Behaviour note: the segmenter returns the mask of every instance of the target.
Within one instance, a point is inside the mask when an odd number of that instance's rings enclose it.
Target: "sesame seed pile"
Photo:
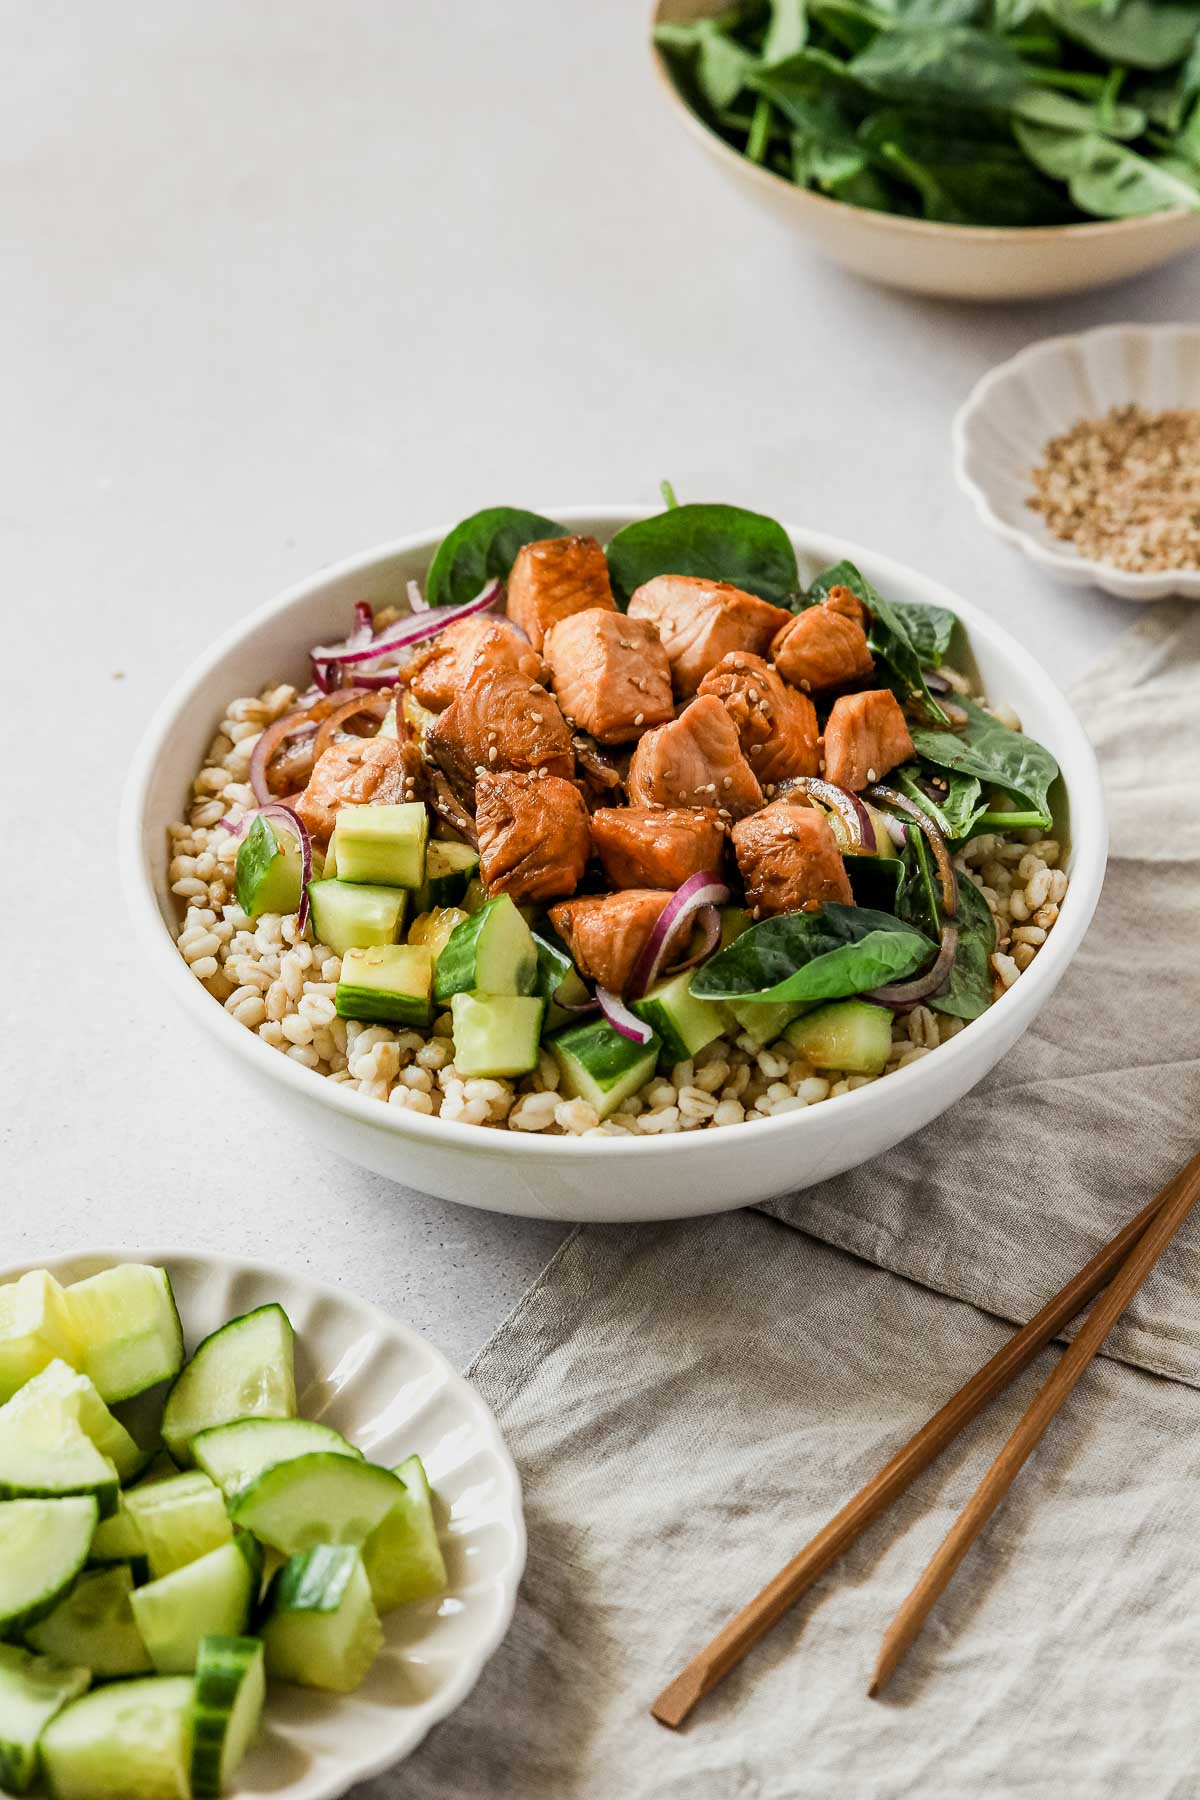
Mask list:
[[[1135,404],[1113,408],[1103,418],[1083,420],[1045,445],[1042,464],[1033,472],[1034,493],[1027,505],[1042,515],[1057,537],[1072,542],[1086,558],[1135,572],[1200,569],[1200,410],[1170,410],[1151,414]]]

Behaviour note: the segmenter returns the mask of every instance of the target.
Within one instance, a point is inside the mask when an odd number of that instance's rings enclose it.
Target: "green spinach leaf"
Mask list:
[[[1026,154],[1044,172],[1067,182],[1072,199],[1082,210],[1107,219],[1139,216],[1174,206],[1200,210],[1200,189],[1181,166],[1151,159],[1096,132],[1068,133],[1014,118],[1013,130]]]
[[[948,1015],[971,1021],[986,1010],[992,999],[992,977],[990,962],[996,943],[995,923],[986,901],[980,890],[970,878],[960,877],[958,913],[955,922],[958,932],[958,947],[949,985],[946,993],[929,1001],[931,1008]]]
[[[776,604],[783,604],[799,584],[794,548],[782,526],[768,517],[736,506],[713,504],[683,504],[618,530],[606,549],[610,573],[617,600],[625,606],[637,587],[658,574],[679,574],[725,581]]]
[[[700,968],[691,981],[691,992],[699,998],[813,1002],[861,993],[912,974],[932,958],[937,948],[922,932],[905,926],[894,916],[864,908],[828,903],[812,913],[791,913],[770,918],[754,926]]]
[[[905,765],[893,773],[888,780],[923,808],[947,840],[958,841],[967,838],[986,805],[980,780],[976,776],[954,771],[934,771],[918,763]]]
[[[1034,740],[999,723],[975,703],[963,697],[955,702],[968,713],[968,724],[960,734],[917,727],[910,732],[918,756],[939,769],[958,772],[1022,798],[1037,816],[1036,828],[1049,829],[1053,822],[1049,806],[1049,791],[1058,774],[1058,765],[1050,752]]]
[[[902,622],[910,642],[922,665],[927,668],[938,669],[949,650],[958,621],[956,615],[947,608],[912,602],[892,601],[892,610]]]
[[[1014,117],[1056,129],[1074,132],[1102,131],[1107,136],[1123,140],[1135,139],[1145,131],[1148,117],[1137,105],[1117,104],[1107,107],[1101,102],[1087,102],[1065,93],[1045,87],[1032,86],[1016,97],[1010,109]]]
[[[717,112],[729,107],[745,86],[756,60],[742,44],[726,34],[717,20],[707,18],[688,22],[666,22],[657,26],[653,37],[660,47],[690,66],[697,89],[712,111]]]
[[[462,604],[475,597],[490,579],[506,579],[519,550],[527,543],[565,535],[563,527],[541,515],[511,507],[494,507],[479,512],[459,523],[438,546],[426,578],[426,597],[431,607]]]
[[[1166,3],[1160,0],[1102,0],[1042,0],[1042,5],[1063,33],[1102,59],[1135,68],[1155,71],[1165,69],[1187,56],[1200,34],[1200,7]]]
[[[775,64],[803,49],[808,42],[808,15],[807,0],[770,0],[769,22],[761,49],[762,61],[768,65]]]
[[[964,25],[913,25],[882,32],[848,64],[852,75],[861,83],[887,99],[926,104],[1005,106],[1027,85],[1027,75],[1019,55],[1001,38]]]
[[[810,605],[825,598],[834,586],[847,586],[862,602],[872,617],[867,639],[873,655],[882,667],[890,685],[902,703],[911,698],[917,699],[931,719],[940,724],[948,723],[946,715],[927,687],[922,670],[920,657],[909,636],[905,619],[849,561],[843,561],[818,574],[812,583],[805,598]]]

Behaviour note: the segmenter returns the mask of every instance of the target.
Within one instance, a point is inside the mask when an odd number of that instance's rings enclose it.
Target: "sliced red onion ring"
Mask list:
[[[958,891],[957,878],[947,844],[937,825],[918,803],[890,787],[878,784],[867,790],[868,797],[905,813],[919,828],[930,844],[938,869],[942,892],[942,911],[945,918],[954,918],[958,908]]]
[[[623,1036],[636,1044],[644,1046],[649,1043],[653,1035],[652,1028],[633,1014],[620,998],[604,987],[597,986],[596,1001],[610,1024]]]
[[[635,967],[630,985],[630,993],[638,999],[654,984],[665,964],[672,943],[685,927],[689,930],[697,912],[705,906],[721,906],[730,899],[730,891],[718,873],[703,870],[689,878],[670,898],[659,917]]]
[[[891,984],[858,996],[863,1000],[878,1003],[899,1011],[907,1010],[925,999],[938,993],[949,979],[956,958],[958,943],[958,929],[952,925],[946,925],[943,929],[938,955],[923,974],[901,983]]]
[[[399,650],[437,634],[456,621],[488,610],[502,594],[503,584],[494,579],[472,600],[456,607],[428,608],[414,617],[410,615],[396,621],[377,634],[363,647],[353,646],[348,640],[340,644],[315,646],[309,651],[318,685],[323,675],[328,679],[331,670],[372,663],[392,651]]]
[[[882,815],[889,836],[896,849],[903,851],[907,843],[907,832],[905,826],[891,814],[887,813]]]
[[[698,946],[689,953],[686,959],[672,964],[670,970],[672,975],[691,969],[711,956],[719,944],[721,931],[720,915],[716,906],[704,906],[694,917],[701,934],[701,940]]]
[[[344,723],[360,714],[369,714],[376,719],[376,732],[383,722],[390,704],[390,698],[378,693],[349,692],[344,702],[329,713],[320,725],[314,749],[314,765],[333,744]]]
[[[591,997],[583,1001],[573,1002],[563,999],[557,991],[552,997],[554,1005],[567,1012],[580,1015],[589,1013],[598,1010],[601,1004],[597,998]]]
[[[257,741],[251,754],[248,772],[249,783],[259,804],[265,805],[274,801],[267,780],[269,765],[280,745],[287,739],[316,732],[317,724],[293,712],[266,726]]]
[[[869,812],[857,795],[823,779],[814,777],[794,777],[780,784],[777,793],[780,798],[792,792],[801,792],[816,800],[836,813],[846,828],[853,848],[860,849],[869,854],[876,850],[876,837],[874,825]]]
[[[415,615],[429,610],[429,603],[425,597],[419,583],[414,579],[410,579],[406,584],[406,592],[411,614]]]

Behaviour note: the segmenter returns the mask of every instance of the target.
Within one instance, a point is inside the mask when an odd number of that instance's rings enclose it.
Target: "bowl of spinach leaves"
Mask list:
[[[1026,298],[1102,285],[1156,265],[1200,243],[1200,5],[1165,0],[734,0],[657,0],[652,38],[663,89],[681,119],[739,187],[844,267],[894,286],[959,298]]]

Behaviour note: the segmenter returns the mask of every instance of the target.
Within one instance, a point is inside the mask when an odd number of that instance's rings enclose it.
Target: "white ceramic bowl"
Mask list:
[[[419,1453],[446,1514],[438,1529],[450,1584],[442,1599],[400,1609],[384,1617],[386,1644],[359,1690],[344,1697],[272,1681],[260,1740],[243,1764],[228,1800],[274,1795],[291,1800],[332,1800],[411,1754],[432,1727],[463,1702],[510,1625],[527,1550],[519,1484],[514,1464],[492,1416],[474,1388],[418,1333],[342,1290],[268,1265],[213,1254],[131,1248],[57,1256],[0,1271],[0,1282],[12,1281],[31,1268],[45,1268],[66,1284],[122,1261],[148,1262],[168,1268],[189,1350],[228,1319],[273,1300],[283,1306],[295,1328],[299,1414],[329,1424],[386,1467]]]
[[[1181,208],[1130,219],[1054,227],[1000,228],[943,225],[855,207],[798,187],[774,171],[753,164],[733,149],[692,110],[679,91],[666,58],[650,44],[662,92],[678,119],[741,192],[832,260],[859,275],[902,289],[950,298],[986,301],[1035,298],[1104,286],[1155,267],[1200,244],[1200,213]],[[725,0],[656,0],[651,23],[691,20],[724,12]]]
[[[279,678],[307,683],[307,646],[343,635],[355,599],[403,606],[406,578],[422,576],[443,533],[424,534],[372,551],[311,578],[253,614],[206,652],[167,696],[132,762],[123,809],[120,855],[133,921],[144,951],[175,1001],[236,1065],[252,1096],[274,1104],[294,1123],[352,1161],[430,1193],[491,1210],[567,1220],[648,1220],[711,1213],[811,1184],[867,1160],[918,1130],[972,1087],[1014,1043],[1048,999],[1077,949],[1094,911],[1105,867],[1107,836],[1100,779],[1091,747],[1064,697],[1030,654],[981,609],[899,563],[843,540],[789,527],[805,577],[846,556],[891,598],[948,606],[963,620],[986,692],[1015,706],[1029,732],[1052,749],[1062,769],[1071,811],[1070,889],[1054,931],[1028,972],[978,1020],[932,1055],[863,1089],[778,1118],[685,1134],[603,1139],[547,1137],[441,1121],[380,1103],[301,1067],[232,1019],[191,974],[175,946],[176,905],[167,884],[167,824],[185,813],[191,783],[227,701]],[[642,508],[553,509],[565,527],[607,539]]]
[[[986,526],[1021,549],[1037,565],[1064,582],[1078,586],[1094,585],[1124,600],[1149,601],[1175,595],[1200,600],[1200,571],[1129,572],[1082,556],[1072,544],[1055,536],[1041,516],[1028,508],[1033,470],[1040,464],[1045,443],[1082,419],[1103,415],[1113,406],[1137,403],[1149,411],[1200,407],[1200,327],[1184,324],[1144,326],[1120,324],[1034,343],[978,381],[954,421],[955,476]]]

